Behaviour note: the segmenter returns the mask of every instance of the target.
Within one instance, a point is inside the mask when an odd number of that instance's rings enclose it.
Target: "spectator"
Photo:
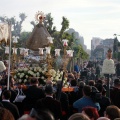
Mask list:
[[[70,116],[68,120],[90,120],[89,117],[88,118],[85,114],[81,113],[74,113],[74,114]]]
[[[45,91],[46,97],[38,100],[36,105],[35,109],[39,109],[39,110],[43,109],[48,110],[52,113],[53,113],[55,120],[60,119],[62,116],[62,109],[61,104],[57,99],[56,101],[53,97],[53,87],[51,85],[47,85],[45,88]]]
[[[29,111],[33,108],[34,108],[37,101],[37,100],[45,97],[45,95],[44,91],[40,88],[38,86],[38,82],[37,78],[32,78],[30,83],[31,85],[29,88],[24,91],[24,93],[26,96],[27,97],[23,100],[24,108],[25,111]]]
[[[22,115],[18,120],[37,120],[35,119],[30,116],[30,115],[26,114]]]
[[[101,117],[104,116],[104,111],[106,110],[107,106],[109,106],[111,103],[110,99],[107,97],[103,95],[104,89],[103,85],[101,84],[97,84],[95,85],[96,87],[99,91],[101,95],[101,97],[98,101],[100,105],[101,110],[100,108],[99,113],[99,114]]]
[[[109,118],[105,117],[100,117],[96,120],[111,120]]]
[[[5,108],[1,107],[0,108],[0,120],[15,120],[11,112]]]
[[[35,109],[33,108],[30,113],[30,116],[36,120],[55,120],[53,115],[49,110],[43,109],[39,110],[41,109]]]
[[[73,107],[77,109],[78,109],[79,112],[81,112],[83,107],[90,106],[97,108],[99,111],[100,107],[99,104],[94,103],[91,97],[90,98],[92,90],[90,86],[89,85],[85,85],[83,88],[83,97],[80,99],[79,99],[73,103]]]
[[[97,120],[99,118],[99,114],[97,109],[93,107],[88,107],[90,106],[86,107],[85,106],[82,110],[82,113],[87,115],[90,119],[91,120]]]
[[[17,106],[10,102],[11,92],[10,90],[5,90],[2,95],[2,102],[0,103],[2,103],[4,107],[10,111],[11,111],[11,112],[15,119],[16,120],[20,117],[19,112]]]
[[[105,117],[109,118],[110,120],[114,120],[116,118],[120,118],[120,110],[117,106],[111,105],[107,107],[105,113]]]
[[[114,80],[114,85],[110,90],[110,95],[111,103],[116,106],[120,108],[120,79],[118,78]]]

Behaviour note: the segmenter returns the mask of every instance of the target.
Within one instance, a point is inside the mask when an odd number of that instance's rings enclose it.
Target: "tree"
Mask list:
[[[19,15],[20,21],[16,21],[16,20],[15,16],[10,18],[5,17],[7,16],[0,17],[0,20],[3,22],[10,22],[12,26],[12,35],[15,36],[19,36],[19,38],[22,30],[22,24],[25,20],[27,16],[23,13],[20,13]]]

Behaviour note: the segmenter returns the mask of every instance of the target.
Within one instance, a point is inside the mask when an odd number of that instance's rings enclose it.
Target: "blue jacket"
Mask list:
[[[73,103],[73,107],[78,109],[79,112],[82,112],[82,108],[89,106],[97,108],[99,110],[100,110],[100,106],[99,103],[94,103],[92,99],[88,97],[84,97],[86,96],[82,97],[83,98],[79,99]]]

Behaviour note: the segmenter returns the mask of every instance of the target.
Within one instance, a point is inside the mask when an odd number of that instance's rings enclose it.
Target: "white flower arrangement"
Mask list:
[[[29,68],[19,68],[15,71],[17,71],[15,75],[14,76],[14,80],[15,78],[16,82],[21,83],[26,83],[29,82],[27,83],[31,82],[29,81],[31,77],[37,77],[39,80],[44,81],[47,79],[46,72],[47,71],[45,67],[44,69],[40,67],[31,67]],[[52,75],[51,80],[55,82],[59,80],[63,80],[62,79],[63,72],[57,71],[57,72],[53,69],[50,70],[51,77]]]
[[[16,82],[21,83],[25,83],[29,82],[30,78],[32,77],[36,77],[42,79],[40,78],[45,79],[46,79],[45,72],[47,72],[43,69],[39,67],[32,67],[28,68],[19,68],[16,70],[16,74],[14,76],[14,80],[15,78]]]

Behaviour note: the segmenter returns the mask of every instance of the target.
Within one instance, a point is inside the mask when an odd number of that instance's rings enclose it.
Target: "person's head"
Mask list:
[[[109,118],[105,117],[100,117],[96,120],[111,120]]]
[[[120,87],[120,79],[118,78],[117,77],[114,81],[114,86],[116,87]]]
[[[75,80],[71,80],[70,82],[71,86],[77,86],[77,81]]]
[[[85,82],[81,81],[79,83],[78,81],[78,85],[81,89],[82,88],[85,86]]]
[[[30,83],[32,85],[38,85],[38,83],[39,83],[37,78],[33,77],[35,78],[31,78]]]
[[[9,81],[10,87],[13,87],[14,83],[14,78],[11,76],[9,76]],[[5,75],[4,78],[4,85],[8,86],[7,85],[8,79],[8,75]]]
[[[0,107],[0,120],[15,120],[11,112],[8,110],[2,107]]]
[[[93,86],[95,86],[95,81],[93,80],[89,80],[88,85]]]
[[[55,120],[53,115],[49,110],[45,109],[35,109],[33,107],[30,113],[30,116],[36,120]]]
[[[45,93],[49,95],[52,95],[54,91],[52,86],[50,85],[46,85],[45,88]]]
[[[4,99],[9,100],[11,97],[11,91],[9,90],[4,90],[2,94],[2,99]]]
[[[35,119],[30,116],[30,115],[26,114],[22,115],[18,120],[37,120]]]
[[[105,113],[105,117],[107,117],[111,120],[114,120],[116,118],[120,118],[120,110],[117,106],[113,105],[111,105],[107,107]]]
[[[86,114],[91,120],[97,120],[99,118],[99,114],[97,109],[93,107],[87,106],[89,107],[85,107],[82,109],[82,113]]]
[[[90,120],[89,117],[82,113],[74,113],[74,114],[70,116],[68,120]]]
[[[91,87],[89,85],[85,85],[82,90],[83,90],[83,95],[86,96],[90,96],[92,91]]]

